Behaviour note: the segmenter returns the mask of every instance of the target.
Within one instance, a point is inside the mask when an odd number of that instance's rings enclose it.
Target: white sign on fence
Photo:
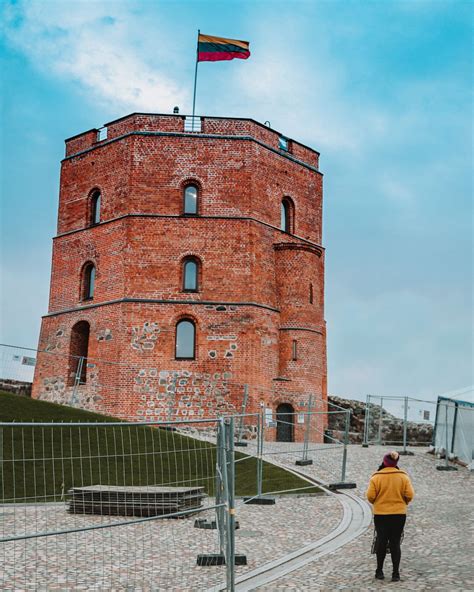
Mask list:
[[[268,427],[271,423],[273,423],[273,413],[271,408],[265,408],[265,422]]]

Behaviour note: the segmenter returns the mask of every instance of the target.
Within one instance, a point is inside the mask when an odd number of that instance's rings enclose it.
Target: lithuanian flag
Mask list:
[[[198,62],[203,61],[212,61],[231,60],[235,58],[242,59],[247,59],[250,55],[249,46],[249,42],[200,34],[198,36]]]

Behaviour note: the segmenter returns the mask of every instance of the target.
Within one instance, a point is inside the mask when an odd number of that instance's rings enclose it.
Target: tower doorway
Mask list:
[[[282,403],[277,407],[276,414],[277,425],[276,442],[294,442],[294,408],[289,403]]]

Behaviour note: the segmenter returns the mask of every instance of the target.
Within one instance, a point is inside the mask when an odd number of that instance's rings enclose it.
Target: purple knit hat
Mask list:
[[[393,451],[384,455],[383,459],[383,463],[384,467],[396,467],[398,463],[399,457],[399,453],[395,451]]]

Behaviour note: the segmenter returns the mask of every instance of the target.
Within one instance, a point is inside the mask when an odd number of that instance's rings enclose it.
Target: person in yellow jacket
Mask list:
[[[399,456],[398,452],[388,452],[383,458],[383,462],[372,476],[370,480],[366,495],[368,500],[373,506],[374,521],[377,541],[376,547],[377,567],[375,574],[376,579],[384,579],[383,566],[387,549],[387,544],[389,545],[393,568],[392,581],[400,581],[399,568],[401,556],[400,542],[406,519],[407,507],[414,497],[414,490],[408,475],[398,467]]]

